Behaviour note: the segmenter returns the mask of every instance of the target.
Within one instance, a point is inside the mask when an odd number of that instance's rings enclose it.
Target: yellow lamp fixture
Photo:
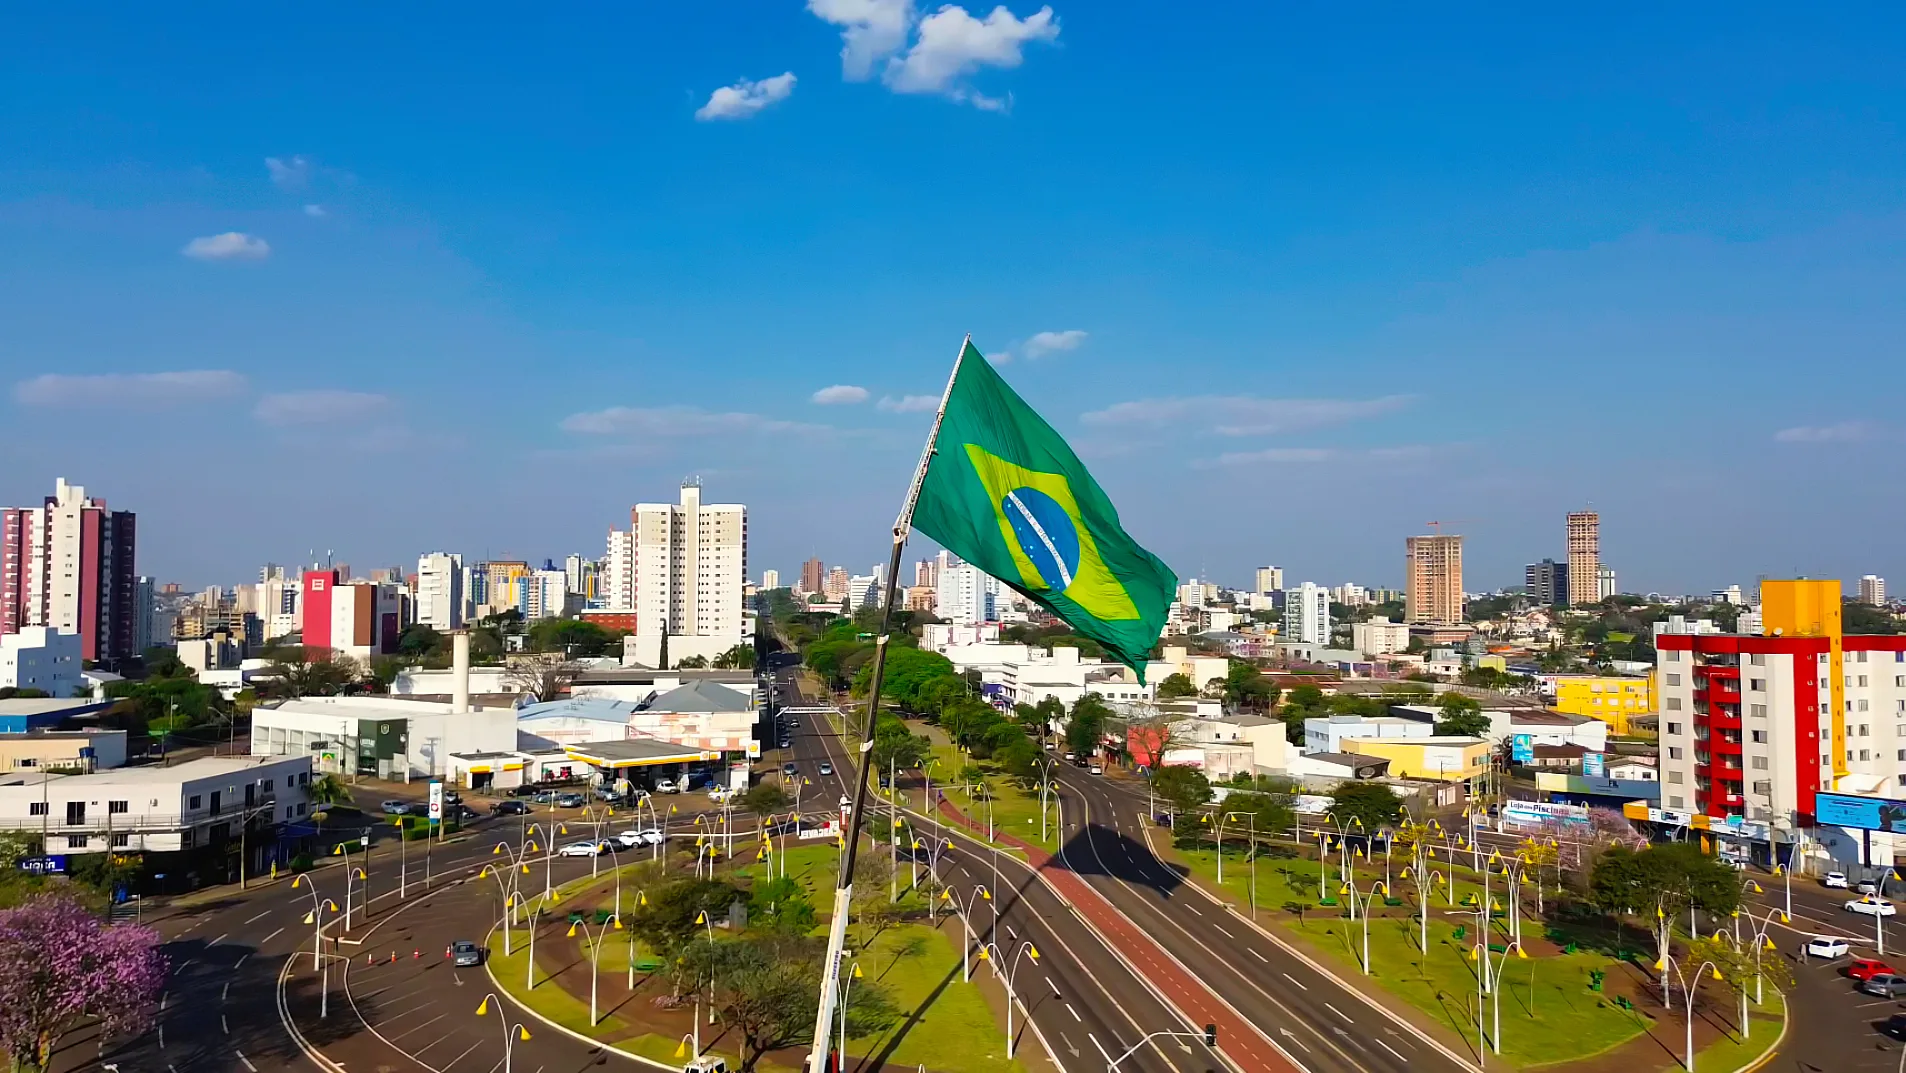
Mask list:
[[[1039,954],[1036,948],[1029,943],[1027,947],[1027,951],[1030,958],[1036,963],[1039,959]]]
[[[483,1016],[487,1015],[488,1009],[488,996],[486,995],[475,1011],[476,1016]]]

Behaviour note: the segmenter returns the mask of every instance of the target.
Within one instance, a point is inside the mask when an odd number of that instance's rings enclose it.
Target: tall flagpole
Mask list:
[[[862,730],[853,801],[840,862],[808,1071],[822,1073],[826,1070],[842,955],[845,944],[859,836],[868,792],[868,775],[880,700],[891,618],[898,590],[898,577],[916,503],[936,447],[948,401],[970,340],[970,333],[963,341],[904,502],[895,524],[875,654],[871,666],[866,720]]]

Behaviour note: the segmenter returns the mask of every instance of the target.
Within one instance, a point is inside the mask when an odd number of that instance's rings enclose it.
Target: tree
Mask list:
[[[580,665],[573,662],[541,656],[534,656],[515,660],[503,676],[504,684],[510,688],[530,695],[538,702],[553,701],[566,693],[581,671]]]
[[[299,645],[280,648],[273,652],[274,663],[267,669],[270,679],[260,684],[261,694],[292,698],[336,695],[346,692],[361,676],[361,667],[355,659],[326,649]]]
[[[741,807],[760,816],[767,816],[786,810],[791,804],[791,799],[784,789],[776,782],[762,782],[753,786],[740,797],[739,802]]]
[[[678,660],[675,665],[676,669],[707,669],[710,665],[707,657],[699,655],[692,655]]]
[[[1129,721],[1127,739],[1136,762],[1156,769],[1164,766],[1164,756],[1180,738],[1179,719],[1162,715],[1155,715],[1149,718]]]
[[[1672,842],[1634,850],[1619,844],[1602,853],[1595,861],[1589,880],[1589,897],[1592,904],[1611,916],[1642,915],[1652,931],[1659,960],[1669,953],[1674,923],[1692,907],[1716,916],[1730,914],[1740,907],[1742,882],[1732,868],[1688,842]],[[1664,995],[1668,970],[1661,969]]]
[[[1338,785],[1332,797],[1329,811],[1341,824],[1350,825],[1352,818],[1360,821],[1362,834],[1373,835],[1385,826],[1394,824],[1402,813],[1402,801],[1389,786],[1378,782],[1359,780],[1346,780]]]
[[[31,687],[9,687],[0,688],[0,699],[44,699],[50,696],[45,690]]]
[[[817,1009],[813,996],[821,981],[819,945],[811,940],[777,936],[718,944],[719,966],[711,973],[713,1004],[723,1023],[734,1028],[743,1041],[742,1071],[754,1070],[765,1053],[802,1042],[812,1036]],[[862,979],[851,988],[846,1016],[849,1035],[862,1036],[891,1024],[895,1016],[894,1004],[883,987],[871,979]]]
[[[1154,793],[1171,806],[1174,816],[1189,815],[1211,800],[1212,793],[1210,782],[1202,770],[1182,765],[1156,767],[1151,776],[1151,787]]]
[[[871,753],[872,761],[877,771],[884,773],[897,769],[908,769],[922,766],[931,752],[931,743],[928,738],[908,732],[904,723],[895,718],[890,724],[883,715]],[[899,727],[895,733],[892,727]]]
[[[751,669],[755,666],[756,658],[755,648],[751,645],[737,645],[717,656],[713,663],[715,668],[742,669]]]
[[[398,652],[411,660],[420,661],[441,651],[444,645],[446,638],[430,625],[425,623],[412,623],[400,632],[397,644]]]
[[[44,1070],[61,1037],[83,1020],[97,1018],[101,1038],[143,1031],[165,981],[166,968],[156,931],[132,925],[110,926],[70,896],[48,895],[0,913],[0,1042],[16,1070]]]
[[[760,927],[785,936],[805,936],[816,926],[817,912],[804,887],[793,877],[782,876],[757,882],[751,892],[749,918],[750,927]]]
[[[1452,690],[1444,693],[1438,699],[1441,716],[1436,724],[1435,731],[1439,735],[1479,737],[1488,735],[1492,729],[1491,719],[1483,713],[1480,703],[1473,698]]]
[[[1248,662],[1240,660],[1230,660],[1227,673],[1222,685],[1222,694],[1225,701],[1236,707],[1250,709],[1267,709],[1275,704],[1279,691],[1270,685],[1257,667]]]
[[[525,645],[530,651],[560,654],[564,659],[597,658],[620,648],[623,631],[608,630],[593,622],[572,619],[546,618],[530,623],[525,631]]]
[[[1169,675],[1160,681],[1156,688],[1156,695],[1159,700],[1171,700],[1198,695],[1199,691],[1186,675],[1180,672]]]
[[[353,800],[348,786],[335,773],[327,773],[319,776],[310,782],[307,793],[312,803],[316,805],[348,804]]]

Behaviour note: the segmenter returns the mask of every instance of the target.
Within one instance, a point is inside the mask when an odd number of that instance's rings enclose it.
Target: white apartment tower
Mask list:
[[[1300,586],[1285,591],[1284,633],[1279,640],[1318,645],[1328,645],[1330,638],[1330,595],[1328,589],[1311,582],[1304,582]]]
[[[780,587],[780,579],[778,571],[773,569],[766,569],[762,571],[760,588],[764,590],[772,590]]]
[[[435,552],[420,556],[417,568],[416,621],[440,631],[454,630],[463,627],[466,617],[463,562],[460,554]]]
[[[1256,569],[1255,590],[1256,595],[1268,595],[1283,590],[1283,569],[1275,566],[1261,566]]]
[[[639,504],[633,508],[633,590],[630,604],[636,612],[636,635],[713,639],[723,643],[718,651],[742,642],[745,630],[743,588],[747,572],[746,508],[738,504],[703,504],[699,481],[683,483],[678,504]],[[617,549],[611,541],[611,559]]]
[[[968,624],[998,620],[997,599],[1000,587],[996,580],[973,566],[955,559],[952,565],[943,565],[938,569],[935,615],[954,624]]]
[[[1869,574],[1861,577],[1858,583],[1858,602],[1874,606],[1882,606],[1886,604],[1886,580],[1878,575]]]

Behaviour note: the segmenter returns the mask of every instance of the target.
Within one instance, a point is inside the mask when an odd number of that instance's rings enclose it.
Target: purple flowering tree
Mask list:
[[[96,1020],[106,1035],[133,1033],[144,1029],[165,981],[166,969],[157,934],[149,928],[125,925],[111,926],[69,896],[50,895],[0,912],[0,1043],[14,1070],[35,1071],[43,1069],[62,1035],[88,1020]]]

